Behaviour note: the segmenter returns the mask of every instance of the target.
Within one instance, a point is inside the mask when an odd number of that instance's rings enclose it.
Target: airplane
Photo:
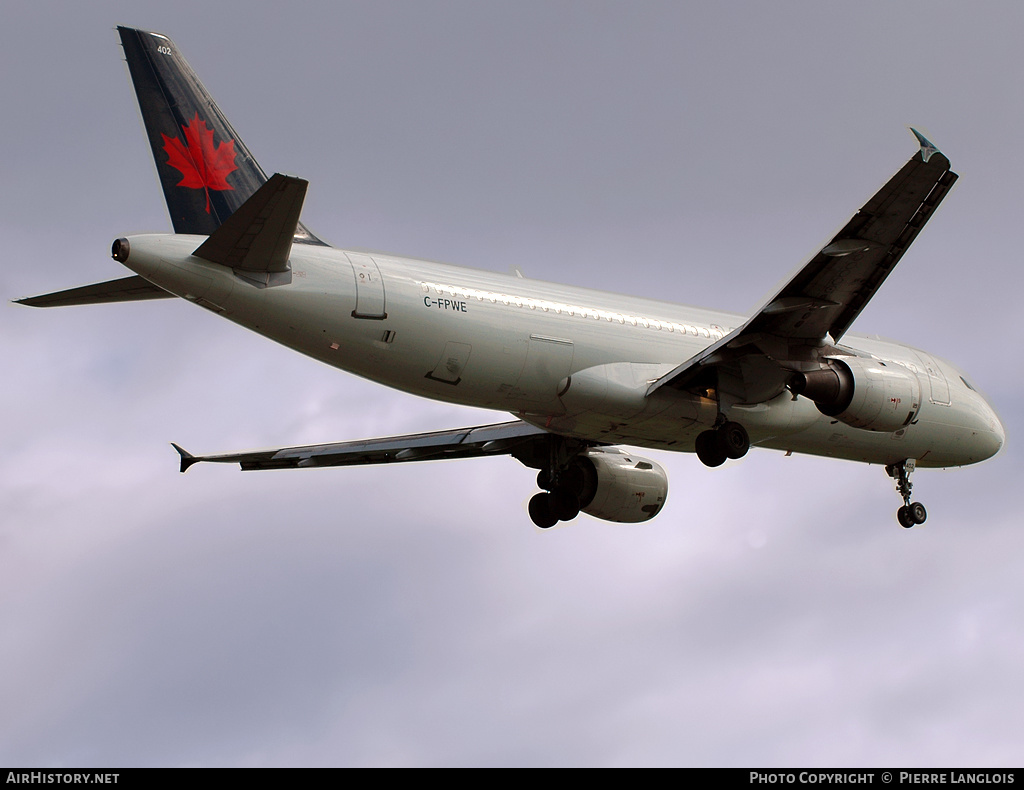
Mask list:
[[[183,473],[198,462],[237,463],[242,470],[327,467],[507,455],[538,471],[538,489],[527,506],[532,522],[543,530],[581,514],[619,523],[650,521],[665,507],[669,481],[662,466],[623,446],[692,453],[709,468],[743,457],[751,446],[883,465],[902,500],[896,519],[905,529],[926,522],[927,510],[912,498],[911,475],[917,467],[956,467],[980,462],[998,453],[1006,436],[995,411],[963,371],[921,349],[847,332],[958,178],[946,156],[914,128],[919,151],[755,313],[746,316],[542,282],[524,277],[329,246],[299,221],[308,181],[277,173],[268,178],[170,38],[158,33],[118,26],[118,32],[175,233],[117,237],[110,253],[134,275],[17,301],[35,308],[180,297],[317,360],[402,391],[442,401],[512,413],[513,421],[429,433],[221,454],[194,455],[175,444]]]

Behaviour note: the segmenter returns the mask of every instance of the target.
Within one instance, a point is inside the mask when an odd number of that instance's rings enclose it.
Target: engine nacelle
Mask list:
[[[662,467],[655,462],[629,454],[617,448],[591,448],[579,455],[573,463],[572,474],[578,484],[581,511],[600,519],[617,522],[636,523],[651,519],[661,510],[667,498],[668,478]]]
[[[831,358],[827,369],[797,375],[792,387],[793,391],[814,401],[819,411],[853,427],[880,432],[893,432],[909,424],[917,414],[921,401],[921,388],[917,376],[908,370],[892,363],[887,364],[878,360],[858,357]]]

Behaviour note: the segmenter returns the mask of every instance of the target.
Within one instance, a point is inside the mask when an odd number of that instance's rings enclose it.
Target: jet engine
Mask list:
[[[880,432],[893,432],[909,424],[920,409],[920,384],[916,375],[910,371],[894,364],[871,358],[848,357],[828,359],[828,367],[817,371],[796,374],[790,387],[793,391],[814,401],[819,411],[853,427]]]
[[[586,485],[580,499],[582,511],[594,517],[616,522],[635,523],[651,519],[661,510],[667,498],[668,478],[663,468],[655,462],[627,454],[620,450],[609,448],[592,448],[579,456],[574,463],[582,470]]]
[[[561,520],[572,520],[581,511],[600,519],[623,523],[635,523],[650,520],[661,510],[667,497],[668,481],[665,471],[657,463],[631,455],[617,448],[589,448],[581,453],[553,479],[545,469],[538,477],[538,485],[546,491],[534,496],[530,503],[530,515],[538,527],[549,528]]]

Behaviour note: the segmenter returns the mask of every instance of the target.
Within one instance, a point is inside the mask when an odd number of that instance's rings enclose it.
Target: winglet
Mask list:
[[[180,473],[184,473],[194,464],[200,462],[202,458],[194,456],[175,443],[171,442],[172,446],[180,454]]]
[[[933,154],[940,153],[939,149],[922,134],[916,129],[910,126],[910,129],[918,141],[921,147],[921,155],[923,163],[927,163]]]

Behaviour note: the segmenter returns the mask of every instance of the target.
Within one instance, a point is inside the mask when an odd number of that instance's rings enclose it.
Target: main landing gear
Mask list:
[[[900,463],[885,466],[887,474],[896,480],[896,489],[905,502],[897,511],[897,520],[902,527],[908,528],[925,523],[927,516],[927,512],[923,504],[919,502],[911,502],[911,493],[913,485],[910,481],[910,477],[914,470],[916,465],[915,459],[908,459]]]
[[[584,484],[582,473],[578,466],[572,466],[553,475],[547,470],[543,470],[538,474],[537,485],[545,490],[533,496],[528,505],[529,514],[535,525],[541,529],[549,529],[560,521],[571,521],[579,515],[581,502],[580,497]]]
[[[540,469],[537,476],[537,485],[542,491],[532,496],[527,509],[533,522],[539,529],[549,529],[560,521],[571,521],[592,501],[598,483],[593,464],[584,462],[579,456],[587,449],[587,443],[552,435],[548,439],[546,447],[536,448],[534,453],[525,458],[517,456],[525,465]]]
[[[700,461],[709,467],[716,467],[721,465],[728,459],[740,459],[749,451],[750,441],[747,432],[741,424],[719,417],[720,421],[715,428],[700,433],[697,437],[695,445],[696,453]]]

